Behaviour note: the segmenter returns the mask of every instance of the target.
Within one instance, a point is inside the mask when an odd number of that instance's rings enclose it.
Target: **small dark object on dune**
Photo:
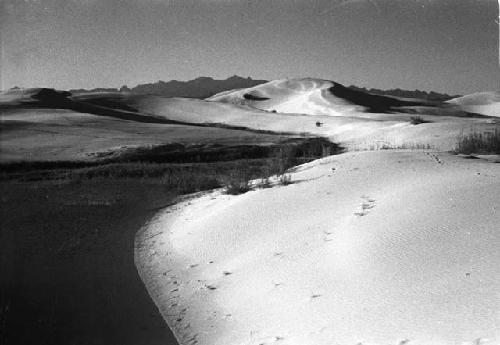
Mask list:
[[[267,97],[263,97],[255,95],[248,93],[247,93],[243,95],[244,99],[248,100],[259,101],[263,101],[271,99]]]

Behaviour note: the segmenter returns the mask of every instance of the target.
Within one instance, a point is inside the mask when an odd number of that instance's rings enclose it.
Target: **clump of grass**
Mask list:
[[[259,183],[258,186],[258,187],[263,188],[270,188],[272,187],[271,182],[269,178],[270,177],[263,177],[265,178],[261,178]]]
[[[183,194],[225,187],[229,194],[240,194],[250,190],[249,180],[261,179],[261,187],[271,187],[269,176],[277,176],[279,180],[292,167],[324,156],[341,152],[342,148],[324,138],[292,138],[273,145],[221,146],[205,146],[187,147],[171,144],[159,147],[148,147],[133,151],[131,155],[104,160],[94,161],[17,162],[0,165],[0,180],[45,181],[60,181],[80,184],[95,181],[99,183],[109,180],[139,180],[144,183],[152,183],[160,185],[164,189]],[[285,184],[291,181],[291,177],[284,177]]]
[[[463,134],[459,136],[457,144],[454,152],[464,154],[481,153],[500,154],[500,130],[495,128],[494,132],[488,132],[480,133],[474,132],[467,135]]]
[[[244,169],[236,169],[230,173],[223,178],[223,184],[226,188],[226,193],[232,195],[237,195],[245,193],[250,190],[249,180],[249,176],[248,172]]]
[[[430,150],[435,149],[435,146],[428,143],[405,142],[398,144],[392,144],[388,142],[381,143],[383,144],[378,143],[375,145],[370,145],[369,149],[370,151],[379,150]]]
[[[276,176],[279,183],[283,185],[287,185],[292,183],[291,175],[287,173],[291,167],[323,157],[341,152],[342,148],[335,144],[324,138],[312,138],[306,141],[290,141],[282,145],[277,145],[270,150],[267,157],[262,160],[260,166],[250,166],[252,160],[247,160],[234,167],[234,171],[229,174],[225,173],[222,183],[226,188],[226,193],[235,195],[244,193],[250,190],[249,179],[262,179],[257,186],[263,188],[267,188],[271,186],[269,179],[270,176]]]
[[[421,116],[411,116],[410,119],[410,123],[414,125],[416,125],[424,123],[428,123],[429,121],[424,120]]]
[[[279,180],[280,184],[285,185],[285,186],[293,183],[292,180],[291,175],[289,174],[284,174],[280,176],[279,175]]]

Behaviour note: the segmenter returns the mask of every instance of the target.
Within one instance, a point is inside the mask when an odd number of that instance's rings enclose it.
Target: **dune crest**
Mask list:
[[[489,92],[483,92],[475,93],[452,99],[448,101],[448,103],[454,105],[467,112],[480,114],[490,116],[500,117],[500,91],[493,91]]]
[[[310,78],[299,78],[297,79],[286,79],[276,80],[249,88],[222,92],[207,99],[213,101],[237,104],[248,105],[258,109],[282,113],[298,113],[312,115],[343,116],[349,116],[357,112],[390,112],[396,107],[416,105],[424,105],[425,101],[417,100],[405,100],[394,97],[370,94],[366,92],[349,88],[332,81]]]

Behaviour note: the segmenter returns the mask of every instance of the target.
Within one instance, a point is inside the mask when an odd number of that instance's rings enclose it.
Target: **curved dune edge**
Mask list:
[[[232,103],[238,103],[242,101],[256,108],[269,111],[274,110],[280,113],[299,113],[313,115],[340,116],[347,116],[351,113],[356,112],[363,112],[365,107],[351,103],[339,97],[336,97],[327,90],[335,85],[332,81],[310,78],[300,78],[296,79],[285,79],[275,80],[249,88],[219,93],[206,100],[212,101]],[[261,97],[264,100],[246,100],[244,95],[250,95],[257,98]]]
[[[224,195],[217,191],[186,200],[162,212],[138,233],[136,240],[136,266],[150,294],[181,344],[294,344],[398,344],[407,340],[412,344],[500,344],[500,250],[500,183],[500,164],[431,152],[378,151],[374,152],[354,152],[325,158],[302,166],[291,175],[295,184],[254,191],[238,196]]]

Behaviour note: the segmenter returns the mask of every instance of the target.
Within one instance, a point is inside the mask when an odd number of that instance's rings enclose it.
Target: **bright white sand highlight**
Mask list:
[[[223,195],[218,191],[187,200],[161,212],[136,237],[136,264],[149,292],[181,344],[253,345],[264,344],[317,345],[328,344],[397,344],[406,338],[413,344],[498,344],[500,340],[500,189],[500,165],[480,160],[468,160],[447,154],[424,152],[378,151],[374,152],[354,152],[325,158],[302,166],[291,175],[295,184],[254,191],[238,196]]]
[[[500,90],[495,92],[484,92],[476,93],[453,99],[447,102],[458,106],[462,109],[469,112],[481,114],[489,116],[493,116],[500,117]]]
[[[460,134],[474,131],[479,132],[490,131],[499,126],[494,118],[475,118],[429,115],[418,115],[430,122],[412,126],[410,119],[412,115],[408,114],[380,114],[355,112],[347,113],[342,116],[318,115],[313,116],[306,114],[276,113],[264,111],[246,106],[240,106],[226,103],[176,98],[169,99],[156,97],[145,97],[138,100],[134,106],[144,113],[153,114],[172,120],[183,121],[191,123],[219,124],[246,127],[252,129],[326,136],[339,143],[348,145],[352,149],[370,149],[391,148],[427,145],[439,150],[452,150]],[[320,128],[315,124],[320,121]]]
[[[315,115],[342,116],[350,112],[363,111],[364,107],[351,104],[343,99],[333,95],[327,90],[334,85],[331,81],[309,78],[304,78],[300,79],[288,79],[276,80],[250,88],[225,92],[212,96],[207,100],[214,101],[241,104],[245,94],[263,98],[269,98],[269,100],[245,100],[243,103],[259,109],[271,111],[274,110],[280,113],[297,113]]]

